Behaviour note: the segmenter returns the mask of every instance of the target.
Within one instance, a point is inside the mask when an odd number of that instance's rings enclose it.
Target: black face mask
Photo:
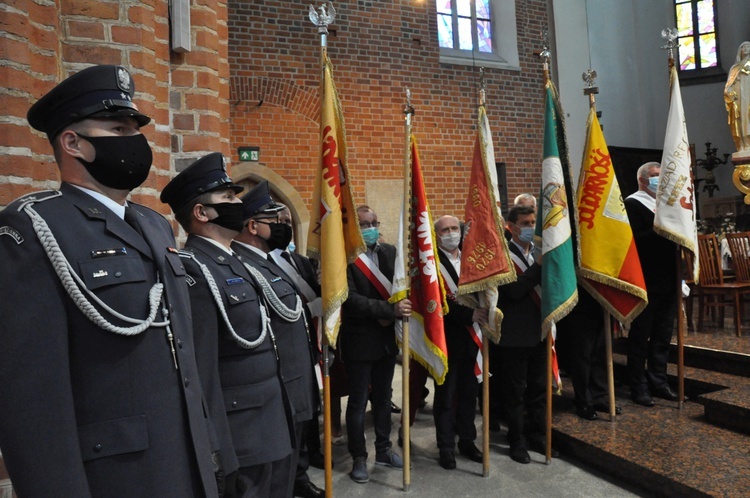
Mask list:
[[[286,249],[292,238],[293,232],[291,226],[283,223],[266,223],[270,229],[270,235],[267,241],[270,250],[281,249]]]
[[[148,176],[153,157],[151,149],[145,136],[141,134],[126,136],[91,137],[78,133],[77,135],[89,142],[95,148],[95,159],[91,162],[79,159],[93,178],[98,182],[107,187],[120,190],[131,190],[141,185]]]
[[[218,215],[216,218],[209,220],[210,222],[232,231],[241,232],[244,227],[243,212],[243,203],[235,203],[223,202],[225,203],[207,204],[202,204],[206,207],[211,207],[215,209]]]

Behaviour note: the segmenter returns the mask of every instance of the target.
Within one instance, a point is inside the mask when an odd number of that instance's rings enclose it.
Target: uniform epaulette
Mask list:
[[[26,206],[56,198],[63,194],[57,190],[46,190],[44,191],[33,192],[20,197],[13,201],[13,204],[18,203],[17,209],[20,213]]]
[[[194,254],[192,250],[188,248],[184,248],[178,251],[179,256],[182,258],[192,259],[194,256]]]

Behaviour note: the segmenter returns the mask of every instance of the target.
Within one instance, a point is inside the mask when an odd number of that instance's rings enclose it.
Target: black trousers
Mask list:
[[[365,434],[365,415],[368,399],[368,391],[372,409],[372,413],[375,432],[375,447],[377,453],[381,453],[389,449],[392,445],[390,438],[391,426],[391,407],[392,383],[396,360],[395,355],[375,361],[366,362],[349,360],[345,363],[349,390],[349,396],[346,413],[348,448],[352,457],[367,457]]]
[[[608,398],[606,358],[606,342],[604,334],[604,311],[591,295],[579,287],[579,302],[569,314],[557,323],[557,335],[555,344],[560,366],[569,376],[574,389],[576,405],[580,408],[598,403],[606,403]]]
[[[518,446],[525,446],[527,436],[538,437],[545,434],[545,421],[547,366],[547,357],[546,342],[542,341],[535,346],[529,347],[500,347],[503,403],[508,427],[507,439],[511,447]]]
[[[649,303],[639,316],[634,320],[628,334],[628,352],[627,363],[631,392],[648,392],[649,387],[661,388],[667,385],[667,367],[669,348],[674,329],[674,323],[677,312],[678,298],[673,294],[648,294]]]
[[[451,355],[449,350],[449,361],[448,370],[443,385],[435,385],[435,392],[433,413],[436,430],[437,445],[439,449],[455,449],[455,436],[458,435],[460,441],[474,441],[477,435],[474,422],[476,411],[478,384],[474,371],[474,364],[476,360],[477,347],[472,343],[472,347],[466,347],[454,361],[450,361]]]

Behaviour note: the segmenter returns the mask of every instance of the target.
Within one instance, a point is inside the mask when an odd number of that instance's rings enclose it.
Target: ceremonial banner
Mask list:
[[[333,80],[333,66],[326,56],[320,124],[322,149],[319,168],[316,173],[308,241],[310,256],[320,260],[320,271],[324,330],[330,346],[335,347],[340,324],[341,308],[348,295],[346,266],[366,249],[358,225],[358,220],[348,179],[346,142],[342,108]]]
[[[676,68],[672,66],[670,76],[671,90],[670,105],[658,186],[656,196],[656,209],[654,223],[654,229],[657,233],[682,246],[693,253],[694,265],[692,269],[694,280],[698,281],[699,259],[697,255],[697,240],[696,209],[693,194],[694,190],[689,145],[678,77]]]
[[[579,272],[581,283],[609,313],[622,323],[630,323],[647,304],[646,288],[634,239],[608,149],[593,105],[587,119],[587,136],[577,192],[578,223],[581,258]]]
[[[489,315],[489,324],[481,329],[493,342],[498,343],[500,339],[502,314],[496,306],[498,298],[497,286],[515,281],[516,277],[515,269],[510,262],[510,256],[499,206],[499,196],[493,143],[485,108],[482,104],[478,110],[478,122],[468,197],[464,216],[465,228],[461,258],[461,269],[458,286],[458,296],[476,292],[480,293],[480,307],[486,307],[492,311]]]
[[[574,245],[571,218],[576,219],[569,209],[574,206],[570,197],[570,172],[565,141],[565,131],[560,107],[556,100],[557,93],[552,82],[547,82],[546,89],[545,122],[541,189],[537,220],[536,235],[541,238],[541,244],[543,260],[542,268],[541,299],[542,329],[541,338],[544,339],[555,323],[568,314],[578,301],[575,269],[576,249]],[[562,144],[564,153],[561,157],[558,143]]]
[[[412,135],[410,140],[411,160],[411,180],[405,177],[404,182],[411,182],[411,206],[402,206],[398,248],[390,302],[394,303],[408,297],[412,304],[412,311],[409,323],[409,343],[411,356],[424,366],[438,384],[443,384],[448,366],[447,347],[444,330],[443,316],[448,310],[438,255],[436,249],[436,238],[425,192],[415,137]],[[411,276],[409,289],[405,273],[405,247],[410,250],[408,274]],[[402,322],[396,319],[396,333],[398,341],[402,342]],[[410,241],[403,241],[405,223],[410,227],[408,234]],[[410,219],[409,213],[414,213],[414,219]]]

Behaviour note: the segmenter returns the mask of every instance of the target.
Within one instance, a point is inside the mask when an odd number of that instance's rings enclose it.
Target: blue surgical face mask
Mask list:
[[[526,243],[530,243],[534,241],[535,227],[519,227],[521,231],[518,237],[522,242]]]
[[[657,192],[657,188],[659,183],[659,177],[649,177],[649,183],[647,188],[652,192],[655,194]]]
[[[369,227],[371,228],[361,229],[361,233],[364,241],[367,246],[372,246],[376,244],[379,238],[379,229],[375,227]]]

